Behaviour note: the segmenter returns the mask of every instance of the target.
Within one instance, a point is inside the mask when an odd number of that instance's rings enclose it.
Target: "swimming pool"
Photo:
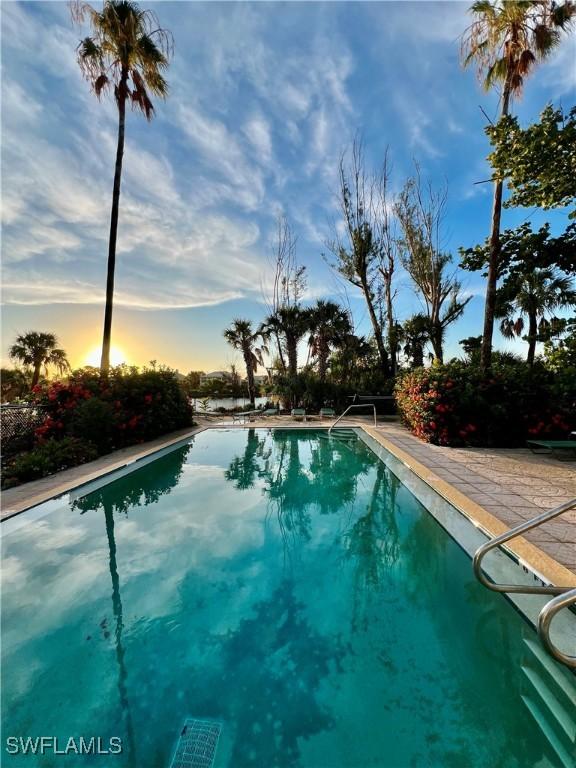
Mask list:
[[[221,730],[213,765],[222,767],[385,768],[568,767],[574,759],[576,689],[572,676],[544,654],[530,625],[503,597],[489,592],[473,580],[469,557],[363,439],[340,441],[312,429],[207,430],[180,446],[106,484],[88,486],[3,524],[2,765],[94,765],[142,768],[167,767],[187,717],[217,722]],[[120,754],[72,756],[7,754],[6,738],[54,736],[61,750],[71,737],[101,738],[104,749],[113,737],[122,741]]]

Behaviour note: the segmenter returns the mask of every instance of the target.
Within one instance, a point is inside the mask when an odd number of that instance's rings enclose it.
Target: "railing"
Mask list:
[[[16,453],[31,449],[34,437],[34,430],[44,422],[48,409],[44,406],[23,403],[25,404],[2,404],[0,408],[0,428],[2,435],[2,460],[6,461]]]
[[[338,417],[328,430],[328,434],[330,435],[335,426],[339,423],[350,410],[356,408],[361,408],[372,407],[374,416],[374,426],[378,425],[377,424],[377,419],[376,408],[374,404],[365,403],[367,404],[353,404],[347,407],[345,411]]]
[[[517,537],[570,510],[576,507],[576,498],[561,505],[515,527],[503,534],[492,539],[480,547],[476,552],[473,559],[473,567],[476,577],[484,586],[493,591],[505,593],[542,594],[560,595],[572,589],[572,587],[539,586],[517,585],[503,585],[489,581],[483,573],[481,565],[483,559],[488,552]]]
[[[550,600],[542,609],[538,617],[537,626],[539,636],[544,646],[555,659],[569,667],[576,669],[576,656],[569,655],[557,648],[551,640],[550,635],[550,626],[553,619],[560,610],[571,605],[576,605],[576,587]]]
[[[492,591],[504,593],[548,595],[556,595],[541,610],[537,620],[537,628],[539,636],[545,648],[555,659],[569,667],[576,668],[576,657],[565,653],[556,647],[550,636],[550,628],[552,621],[558,612],[564,608],[576,604],[576,587],[537,586],[514,584],[516,585],[499,584],[488,580],[482,570],[482,560],[488,552],[562,514],[576,507],[576,499],[572,499],[534,518],[519,525],[505,533],[492,539],[483,545],[476,551],[473,561],[473,567],[476,578],[486,587]]]

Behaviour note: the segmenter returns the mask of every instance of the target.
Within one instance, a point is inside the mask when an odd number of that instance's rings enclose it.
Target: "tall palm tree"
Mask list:
[[[311,333],[308,342],[312,356],[317,359],[319,379],[323,382],[326,378],[328,359],[331,347],[342,345],[353,330],[348,313],[337,304],[331,301],[318,300],[316,304],[309,311],[309,325]]]
[[[19,362],[26,366],[32,367],[33,371],[31,386],[33,388],[37,385],[42,367],[46,368],[50,365],[54,366],[61,374],[71,368],[64,349],[58,347],[57,337],[53,333],[28,332],[18,335],[15,342],[9,349],[10,358]]]
[[[110,226],[104,323],[101,363],[101,374],[106,377],[110,366],[110,353],[119,204],[124,146],[126,101],[130,100],[134,109],[140,110],[149,122],[155,111],[148,93],[163,98],[167,96],[168,87],[162,73],[167,68],[172,48],[172,38],[169,32],[161,28],[155,14],[148,10],[141,10],[139,6],[129,0],[106,0],[101,11],[79,0],[72,5],[73,19],[80,24],[88,17],[92,34],[81,41],[77,49],[78,63],[83,74],[90,83],[97,97],[107,90],[113,90],[118,112],[118,131]]]
[[[539,339],[539,333],[544,335],[550,324],[545,316],[559,309],[576,305],[576,291],[570,278],[551,268],[547,268],[524,273],[514,285],[514,293],[511,299],[503,301],[497,309],[497,315],[501,317],[500,329],[506,338],[521,336],[524,329],[524,316],[528,317],[528,331],[527,338],[529,346],[526,360],[531,367],[534,363],[536,344]]]
[[[255,406],[255,388],[254,375],[257,370],[258,366],[264,367],[264,362],[262,357],[263,353],[267,353],[267,349],[265,345],[258,347],[257,342],[263,338],[260,329],[253,331],[250,320],[239,319],[235,319],[229,328],[224,331],[224,337],[229,344],[235,349],[241,351],[244,359],[246,370],[249,399],[252,406]]]
[[[570,0],[558,4],[553,0],[478,0],[469,8],[475,19],[463,35],[462,45],[463,65],[475,64],[486,91],[498,84],[502,84],[501,107],[500,117],[509,115],[511,98],[521,96],[525,80],[538,62],[546,58],[561,40],[561,32],[568,28],[576,12],[576,5]],[[481,353],[481,366],[486,369],[490,367],[500,251],[500,228],[503,187],[503,179],[496,179],[494,183],[483,337]]]
[[[267,337],[272,334],[281,338],[288,362],[287,371],[290,376],[296,376],[298,369],[298,345],[309,329],[309,311],[297,305],[285,305],[280,307],[271,315],[266,318],[260,329],[261,333]]]

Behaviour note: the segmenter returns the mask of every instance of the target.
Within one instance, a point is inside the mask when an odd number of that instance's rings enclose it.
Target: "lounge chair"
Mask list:
[[[572,460],[576,459],[576,440],[527,440],[527,445],[534,454],[551,454],[560,459],[567,460]]]
[[[271,408],[269,409],[264,409],[261,413],[262,417],[277,416],[279,415],[279,409]]]
[[[255,410],[243,412],[236,412],[232,414],[233,422],[242,421],[244,424],[247,420],[250,421],[255,421],[259,413],[259,412]]]
[[[334,409],[330,407],[321,407],[319,414],[321,420],[325,417],[335,417],[336,413]]]
[[[291,415],[293,419],[298,420],[296,419],[300,419],[303,421],[307,421],[306,412],[304,408],[293,408],[291,412]]]

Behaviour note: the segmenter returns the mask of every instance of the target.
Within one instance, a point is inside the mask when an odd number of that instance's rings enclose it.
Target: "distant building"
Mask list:
[[[260,385],[264,384],[268,382],[269,378],[267,374],[254,374],[254,382],[256,385]],[[246,384],[247,383],[247,379],[245,376],[242,380],[242,383]]]
[[[228,383],[233,379],[230,373],[226,371],[215,371],[213,372],[207,373],[200,375],[200,383],[201,385],[206,382],[218,381]]]

